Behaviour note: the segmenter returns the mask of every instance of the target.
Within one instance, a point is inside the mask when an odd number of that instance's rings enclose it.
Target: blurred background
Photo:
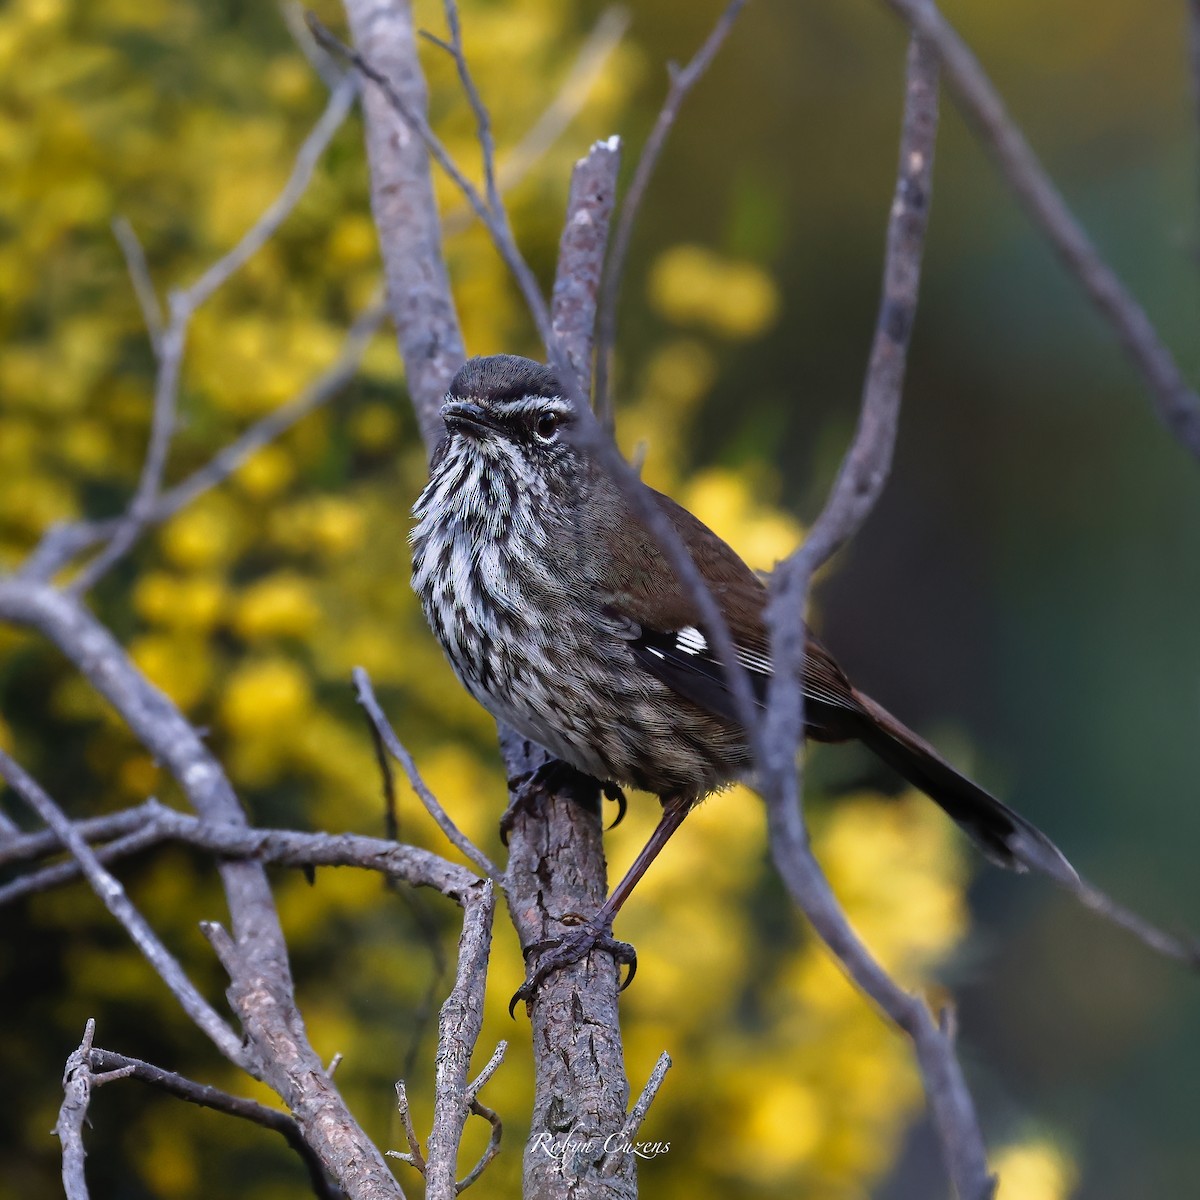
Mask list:
[[[1146,390],[945,103],[928,249],[895,468],[879,510],[820,580],[814,622],[855,680],[1051,834],[1085,876],[1168,928],[1200,925],[1200,525],[1197,466],[1156,422]],[[756,2],[684,109],[647,200],[625,283],[617,374],[622,444],[646,455],[645,472],[765,569],[792,549],[819,507],[853,426],[875,311],[897,144],[905,37],[881,5]],[[52,521],[119,512],[138,476],[150,410],[154,362],[109,222],[123,215],[140,234],[159,294],[188,282],[236,241],[277,193],[326,94],[276,6],[158,0],[15,0],[0,17],[0,570],[14,568]],[[392,336],[383,333],[348,390],[156,533],[96,591],[95,604],[142,668],[205,728],[257,824],[382,832],[377,770],[348,685],[352,665],[367,665],[393,720],[446,807],[493,855],[503,794],[490,723],[455,684],[409,595],[405,513],[425,475]],[[816,847],[863,936],[907,985],[959,1003],[960,1049],[1009,1198],[1188,1196],[1200,1171],[1197,982],[1043,884],[987,868],[934,808],[848,749],[820,748],[808,760]],[[624,1002],[629,1074],[636,1090],[664,1047],[677,1062],[643,1132],[673,1149],[642,1169],[644,1195],[926,1198],[946,1191],[908,1052],[815,947],[766,867],[761,811],[737,789],[696,812],[618,926],[640,949],[642,970]],[[1139,298],[1193,380],[1200,379],[1196,117],[1182,5],[962,1],[947,8],[1100,248]],[[181,478],[328,365],[381,279],[357,115],[350,118],[281,234],[199,313],[190,336],[170,480]],[[92,1015],[100,1044],[250,1095],[181,1016],[87,890],[75,885],[0,909],[0,1058],[13,1102],[0,1113],[0,1197],[56,1194],[60,1069]],[[306,1019],[319,1052],[346,1055],[337,1079],[372,1136],[397,1146],[391,1083],[404,1074],[420,1126],[428,1124],[432,1031],[458,915],[436,896],[387,892],[373,876],[276,876]],[[0,739],[76,817],[179,794],[103,704],[39,639],[0,628]],[[295,1196],[304,1173],[267,1135],[120,1082],[94,1098],[88,1167],[94,1197]],[[667,60],[690,57],[721,6],[672,0],[630,11],[627,32],[574,102],[579,115],[509,195],[522,245],[549,279],[571,162],[594,137],[623,132],[629,168],[661,102]],[[494,115],[502,160],[560,89],[602,5],[463,2],[466,46]],[[132,894],[215,1001],[223,984],[195,922],[224,912],[209,862],[161,848],[122,868]],[[513,938],[498,936],[482,1051],[510,1037],[509,1060],[484,1097],[505,1116],[507,1151],[490,1170],[489,1194],[516,1194],[530,1089],[527,1026],[503,1015],[522,965]],[[538,351],[509,281],[477,228],[452,237],[448,256],[470,352]],[[427,46],[433,119],[463,163],[476,166],[470,119],[445,58]],[[633,858],[656,805],[641,796],[609,843],[614,872]],[[406,800],[401,836],[443,850],[436,833]],[[424,3],[418,19],[440,32],[438,6]],[[340,29],[336,4],[313,6]]]

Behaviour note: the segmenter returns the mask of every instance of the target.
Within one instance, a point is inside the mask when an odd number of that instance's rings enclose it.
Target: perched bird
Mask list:
[[[695,802],[748,772],[751,755],[726,674],[697,603],[645,526],[623,487],[597,462],[573,404],[549,367],[524,358],[502,355],[469,360],[454,378],[441,411],[447,430],[432,459],[430,479],[414,506],[412,581],[430,625],[463,685],[493,715],[571,766],[599,780],[631,785],[660,796],[664,816],[646,848],[593,921],[551,965],[581,957],[605,928],[650,862]],[[826,743],[856,739],[943,808],[996,863],[1018,870],[1033,868],[1070,885],[1077,876],[1061,852],[1036,827],[949,765],[931,746],[853,686],[825,648],[809,634],[803,678],[806,736]],[[646,487],[653,502],[670,520],[719,606],[760,705],[764,702],[771,669],[765,585],[724,541],[671,499]]]

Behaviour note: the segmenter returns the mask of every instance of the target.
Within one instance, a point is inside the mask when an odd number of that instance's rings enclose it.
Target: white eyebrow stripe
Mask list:
[[[682,628],[676,633],[676,640],[678,648],[684,652],[693,655],[704,654],[708,649],[708,641],[698,628],[689,625]]]

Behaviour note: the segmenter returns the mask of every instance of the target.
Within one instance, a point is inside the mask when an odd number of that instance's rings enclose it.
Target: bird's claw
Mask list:
[[[533,771],[510,777],[507,782],[511,799],[500,820],[500,835],[502,843],[506,847],[517,816],[530,808],[540,794],[563,793],[583,803],[597,803],[601,794],[618,804],[618,813],[610,828],[615,828],[624,817],[627,809],[627,801],[621,788],[612,781],[601,782],[561,760],[552,758]]]
[[[605,798],[616,803],[618,807],[617,815],[606,830],[611,830],[619,826],[626,814],[628,805],[623,789],[613,781],[607,781],[601,784],[601,789]]]
[[[517,1004],[521,1002],[530,1003],[541,986],[550,975],[581,960],[593,950],[600,950],[611,955],[618,967],[623,965],[629,968],[619,990],[623,991],[632,982],[637,970],[637,952],[631,944],[617,940],[611,934],[589,922],[584,922],[563,937],[545,939],[528,945],[523,951],[527,962],[536,955],[538,961],[522,986],[513,996],[509,1004],[509,1015],[514,1017]]]

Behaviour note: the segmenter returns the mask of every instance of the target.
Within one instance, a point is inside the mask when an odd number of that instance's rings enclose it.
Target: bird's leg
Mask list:
[[[627,805],[624,794],[618,785],[610,781],[602,782],[557,758],[550,758],[534,771],[511,778],[507,781],[511,799],[500,819],[500,834],[503,845],[507,846],[509,836],[517,815],[535,803],[539,795],[562,794],[590,809],[598,808],[601,795],[618,803],[618,815],[610,828],[615,827],[624,817]]]
[[[525,949],[526,957],[540,953],[537,964],[522,987],[513,997],[509,1006],[510,1016],[519,1000],[529,1001],[550,974],[584,958],[594,947],[608,950],[618,962],[630,966],[622,990],[632,981],[637,967],[636,953],[628,943],[618,942],[608,932],[613,919],[652,863],[681,824],[695,802],[695,796],[686,794],[664,798],[662,815],[657,826],[625,875],[594,916],[580,924],[564,937],[534,943]]]

